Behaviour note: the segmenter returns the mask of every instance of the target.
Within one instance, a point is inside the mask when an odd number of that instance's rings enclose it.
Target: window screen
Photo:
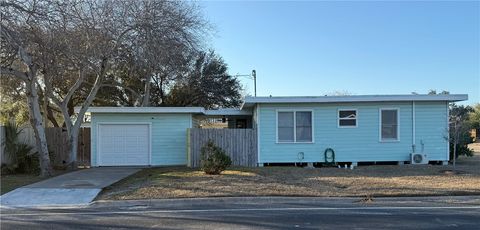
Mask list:
[[[384,140],[398,140],[398,110],[394,109],[388,110],[381,110],[381,139]]]
[[[296,141],[299,142],[312,142],[312,117],[311,112],[296,112]]]
[[[355,110],[339,110],[339,126],[342,127],[356,127],[357,123],[357,111]]]
[[[287,112],[278,112],[278,121],[277,126],[278,138],[277,142],[312,142],[312,112],[308,111],[289,111]]]
[[[294,142],[294,113],[292,112],[279,112],[278,115],[278,142]]]

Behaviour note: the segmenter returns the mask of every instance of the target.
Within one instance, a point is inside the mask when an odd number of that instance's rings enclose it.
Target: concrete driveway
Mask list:
[[[80,170],[58,176],[19,188],[0,196],[2,206],[7,207],[28,207],[51,206],[87,205],[106,187],[141,170],[141,168],[135,167],[107,167],[105,168],[93,168]]]

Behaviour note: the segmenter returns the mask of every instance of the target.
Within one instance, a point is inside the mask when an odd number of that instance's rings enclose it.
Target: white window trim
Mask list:
[[[279,144],[311,144],[315,143],[314,134],[314,113],[313,109],[303,109],[297,108],[299,109],[277,109],[276,112],[276,119],[275,123],[276,133],[276,143]],[[278,116],[279,112],[293,112],[294,128],[294,141],[292,142],[279,142],[278,137]],[[310,142],[300,142],[296,141],[296,112],[311,112],[311,120],[312,128],[311,132],[312,136],[312,141]]]
[[[99,144],[101,140],[100,129],[100,125],[148,125],[149,129],[149,153],[148,166],[152,166],[152,122],[97,122],[96,125],[96,139],[97,143],[95,143],[96,153],[96,158],[95,156],[96,162],[96,167],[102,166],[101,158],[100,157],[99,150],[100,145]]]
[[[379,111],[379,142],[400,142],[400,108],[396,107],[386,107],[384,108],[380,108]],[[395,139],[382,139],[382,111],[385,110],[396,110],[397,112],[397,138]]]
[[[358,109],[354,108],[342,108],[337,110],[337,128],[357,128],[358,126]],[[340,112],[343,111],[355,111],[356,117],[354,119],[352,118],[345,118],[341,119],[340,116]],[[355,126],[341,126],[340,124],[340,120],[352,120],[356,120]]]

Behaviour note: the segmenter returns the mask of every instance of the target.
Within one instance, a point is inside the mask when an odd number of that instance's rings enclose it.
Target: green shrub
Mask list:
[[[15,172],[15,167],[14,169],[13,165],[1,164],[0,173],[1,175],[5,175],[14,174]]]
[[[470,120],[471,115],[475,110],[469,106],[451,104],[449,112],[450,118],[449,117],[450,123],[449,135],[450,137],[450,159],[453,159],[453,152],[454,142],[457,141],[456,150],[456,154],[455,159],[462,155],[469,156],[469,157],[473,156],[473,151],[468,148],[468,144],[473,143],[473,139],[470,133],[471,129],[475,126],[471,123],[475,123]]]
[[[228,167],[230,166],[232,162],[229,156],[225,152],[224,150],[219,147],[210,139],[201,149],[201,159],[200,163],[201,165],[201,169],[207,174],[214,175],[218,175]]]
[[[18,173],[30,173],[35,174],[39,173],[39,160],[37,152],[32,152],[33,148],[29,145],[25,143],[19,142],[19,136],[22,130],[18,127],[16,123],[10,120],[5,126],[5,142],[3,143],[5,147],[5,152],[10,161],[8,166],[9,170]]]

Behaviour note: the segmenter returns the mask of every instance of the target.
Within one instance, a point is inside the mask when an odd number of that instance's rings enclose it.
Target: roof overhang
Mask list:
[[[227,109],[209,110],[205,110],[205,112],[204,114],[208,116],[247,116],[252,115],[252,111],[247,109],[241,110],[237,108],[238,109],[234,109],[226,108]]]
[[[205,110],[201,107],[89,107],[87,112],[94,113],[176,113],[176,114],[180,113],[199,114],[203,114]],[[75,107],[75,111],[77,114],[80,110],[79,107]]]
[[[434,95],[420,94],[409,94],[407,95],[364,95],[342,96],[316,96],[294,97],[246,97],[241,109],[253,107],[256,104],[260,104],[264,103],[268,104],[289,103],[338,103],[361,102],[387,102],[422,101],[445,101],[452,102],[468,100],[468,94],[438,94]]]
[[[245,116],[252,115],[252,110],[241,110],[237,108],[229,108],[213,110],[206,110],[202,107],[89,107],[87,111],[89,113],[162,113],[166,114],[168,113],[183,114],[181,113],[195,114],[211,116]],[[80,107],[75,107],[75,113],[78,113],[80,111]]]

